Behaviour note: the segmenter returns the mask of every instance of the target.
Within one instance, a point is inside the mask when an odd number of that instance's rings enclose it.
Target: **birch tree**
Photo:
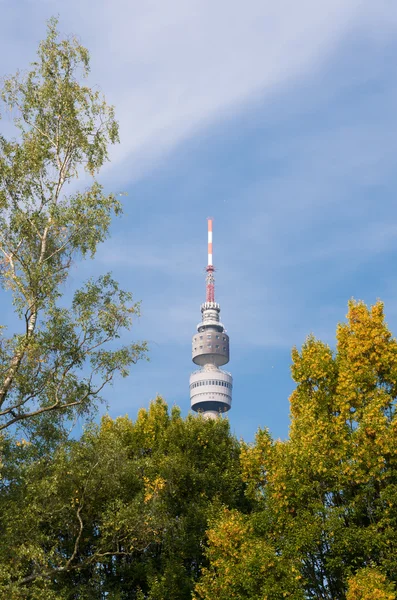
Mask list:
[[[112,215],[121,215],[122,207],[114,194],[106,194],[96,178],[100,169],[108,158],[108,147],[118,141],[118,127],[113,108],[108,105],[100,92],[85,85],[89,70],[89,54],[76,37],[62,38],[57,29],[57,19],[48,21],[47,38],[40,43],[36,60],[29,70],[4,79],[0,93],[3,107],[2,116],[12,120],[15,126],[15,138],[0,135],[0,276],[5,304],[8,291],[18,322],[11,336],[3,325],[0,343],[0,431],[14,425],[39,426],[42,421],[88,410],[117,372],[127,375],[129,366],[145,354],[145,344],[114,345],[122,331],[130,328],[132,317],[139,313],[139,305],[133,302],[130,294],[122,290],[109,274],[90,280],[75,293],[70,306],[66,306],[62,294],[72,265],[76,260],[94,256],[98,245],[107,238]],[[78,190],[76,180],[83,174],[90,184]]]

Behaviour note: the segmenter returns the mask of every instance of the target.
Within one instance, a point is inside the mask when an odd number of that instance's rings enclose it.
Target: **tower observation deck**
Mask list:
[[[191,408],[195,411],[201,413],[208,418],[214,418],[227,411],[231,408],[232,396],[232,378],[231,374],[219,368],[229,362],[229,338],[223,325],[220,320],[220,306],[215,300],[215,287],[214,270],[212,255],[212,219],[208,219],[208,264],[206,268],[206,302],[201,305],[201,311],[202,317],[201,321],[197,326],[197,331],[192,340],[192,361],[201,368],[192,373],[190,377],[190,390]]]

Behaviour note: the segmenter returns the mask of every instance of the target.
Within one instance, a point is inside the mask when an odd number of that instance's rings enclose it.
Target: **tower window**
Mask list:
[[[218,335],[216,335],[216,339],[220,339],[220,336]]]
[[[211,334],[207,334],[207,339],[211,339],[212,335],[211,337]]]
[[[213,346],[211,344],[207,344],[207,347],[210,348]]]
[[[214,346],[218,349],[219,347],[219,345]]]
[[[223,351],[226,351],[226,347],[224,345],[223,347]]]
[[[223,341],[226,341],[226,337],[223,336]]]

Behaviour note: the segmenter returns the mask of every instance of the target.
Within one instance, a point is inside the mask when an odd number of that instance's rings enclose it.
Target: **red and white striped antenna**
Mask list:
[[[206,269],[207,273],[206,282],[206,302],[215,302],[215,284],[213,260],[213,221],[212,217],[208,219],[208,263]]]
[[[208,266],[212,266],[213,262],[212,239],[212,232],[213,220],[212,218],[208,218]]]

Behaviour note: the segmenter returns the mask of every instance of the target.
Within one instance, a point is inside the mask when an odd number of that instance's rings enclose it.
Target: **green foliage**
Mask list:
[[[259,598],[305,597],[326,600],[394,598],[393,585],[397,581],[397,418],[395,409],[397,393],[397,343],[385,324],[382,302],[369,309],[361,302],[350,302],[347,323],[338,326],[336,351],[310,336],[300,352],[294,348],[292,371],[297,386],[290,399],[292,420],[289,440],[274,442],[268,432],[259,430],[254,446],[243,445],[241,457],[243,477],[247,484],[247,494],[255,504],[255,510],[244,523],[240,541],[219,541],[222,531],[233,524],[228,513],[208,532],[210,543],[207,553],[211,563],[197,589],[202,599],[220,597]],[[270,551],[274,568],[285,570],[268,588],[272,573],[268,569]],[[262,570],[251,568],[252,558],[260,547]]]
[[[112,215],[121,214],[121,205],[112,193],[107,196],[94,178],[108,157],[108,146],[118,141],[118,129],[113,107],[107,105],[101,94],[83,83],[89,71],[89,53],[76,38],[61,39],[57,30],[57,19],[50,19],[46,39],[40,44],[37,58],[29,72],[5,78],[0,94],[4,107],[13,116],[17,134],[14,140],[0,135],[0,279],[3,287],[11,292],[14,308],[21,323],[15,334],[7,338],[2,327],[0,346],[0,431],[19,423],[38,432],[58,419],[58,432],[61,418],[88,411],[105,385],[111,381],[115,373],[127,374],[129,366],[145,354],[146,344],[130,344],[117,349],[112,342],[131,326],[131,318],[139,314],[139,305],[107,275],[87,284],[75,293],[71,309],[60,308],[62,289],[75,259],[95,255],[97,245],[107,238]],[[92,184],[81,192],[66,188],[86,170]]]
[[[223,505],[242,509],[246,504],[239,469],[239,443],[230,435],[228,422],[224,420],[209,421],[191,416],[183,420],[175,408],[170,416],[164,402],[158,398],[147,411],[141,410],[135,423],[124,417],[113,420],[105,416],[99,428],[93,426],[84,433],[82,439],[59,447],[52,459],[38,454],[34,445],[25,442],[7,449],[3,488],[0,494],[0,556],[1,572],[0,597],[22,598],[44,597],[53,598],[97,598],[131,599],[143,597],[155,600],[166,598],[181,599],[190,598],[193,585],[206,561],[203,555],[205,534],[208,521]]]

